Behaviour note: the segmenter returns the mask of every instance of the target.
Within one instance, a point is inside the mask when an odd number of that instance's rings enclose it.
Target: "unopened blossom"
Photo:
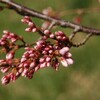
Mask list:
[[[67,47],[63,47],[63,48],[59,50],[59,52],[61,55],[65,55],[69,50],[69,48]]]
[[[68,64],[67,60],[63,58],[62,60],[61,58],[61,64],[65,67],[69,66],[68,65]]]
[[[9,67],[3,66],[5,67],[1,67],[0,69],[2,73],[5,73],[9,71],[10,67],[9,65]]]
[[[14,58],[14,54],[16,53],[13,52],[11,52],[6,55],[6,59],[9,60]]]
[[[73,64],[73,62],[74,62],[72,58],[67,58],[61,57],[61,64],[65,67],[69,67],[67,66]]]
[[[37,32],[38,30],[38,28],[36,26],[28,16],[25,16],[24,19],[21,20],[22,22],[28,24],[28,27],[24,30],[27,32]]]
[[[10,73],[6,75],[1,79],[2,84],[6,85],[11,81],[15,82],[16,78],[17,78],[15,74],[14,73]]]
[[[8,75],[6,76],[4,76],[1,80],[2,84],[6,85],[7,84],[10,82],[10,76]]]

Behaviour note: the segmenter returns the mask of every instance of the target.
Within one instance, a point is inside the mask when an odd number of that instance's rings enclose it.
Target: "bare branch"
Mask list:
[[[79,27],[78,32],[83,32],[88,34],[92,33],[90,34],[96,35],[100,35],[100,30],[96,29],[83,26],[73,23],[72,23],[68,21],[66,21],[59,19],[48,16],[34,10],[26,7],[17,3],[12,0],[0,0],[0,2],[10,6],[7,7],[7,9],[11,9],[14,10],[21,15],[25,16],[26,15],[39,18],[45,20],[49,20],[47,21],[54,22],[52,21],[56,22],[55,25],[59,25],[59,26],[67,28],[65,27],[67,27],[75,30],[78,26],[78,29]]]

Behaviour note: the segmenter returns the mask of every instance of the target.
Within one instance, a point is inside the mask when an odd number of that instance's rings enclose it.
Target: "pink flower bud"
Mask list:
[[[28,68],[25,68],[22,73],[22,76],[26,76],[27,72],[28,72]]]
[[[65,52],[66,54],[69,50],[69,48],[67,47],[63,47],[63,48],[59,50],[59,52],[61,55],[65,55]]]
[[[35,25],[34,26],[33,22],[30,22],[28,23],[29,27],[34,27]]]
[[[64,36],[61,38],[64,40],[67,38]]]
[[[6,57],[7,60],[13,59],[14,55],[14,52],[11,52],[7,54]]]
[[[48,36],[43,36],[42,39],[44,40],[48,39]]]
[[[6,85],[7,84],[10,82],[10,78],[8,74],[8,77],[7,75],[5,76],[1,79],[2,84]]]
[[[34,57],[36,55],[34,54],[30,54],[29,57]]]
[[[49,35],[49,36],[52,40],[55,36],[53,33]]]
[[[17,40],[17,38],[11,38],[12,43],[13,42],[16,42]]]
[[[49,50],[49,53],[52,54],[53,52],[53,50]]]
[[[35,43],[39,46],[45,43],[44,42],[43,40],[39,40],[39,41]]]
[[[10,73],[10,80],[14,82],[15,82],[16,78],[17,78],[15,74],[14,73]]]
[[[39,62],[42,63],[45,61],[45,58],[40,58]]]
[[[50,62],[47,62],[46,65],[48,68],[50,66]]]
[[[4,34],[8,34],[9,32],[6,30],[3,31]]]
[[[67,55],[67,57],[70,57],[68,58],[72,57],[72,54],[68,52]]]
[[[61,62],[61,64],[65,67],[69,66],[68,65],[68,63],[66,59],[62,59]]]
[[[32,30],[33,34],[35,32],[37,32],[37,28],[34,27]]]
[[[23,17],[27,20],[30,20],[30,17],[28,16]]]
[[[51,34],[50,33],[50,31],[48,30],[44,30],[44,34],[47,35]]]
[[[31,32],[33,30],[29,27],[24,30],[27,32]]]
[[[18,68],[22,68],[24,64],[25,63],[21,63],[18,67]]]
[[[42,54],[45,54],[43,55],[47,54],[47,51],[42,51]]]
[[[0,41],[0,43],[2,46],[6,45],[7,42],[5,41]]]
[[[48,62],[52,59],[49,57],[50,56],[46,57],[46,61]]]
[[[40,68],[42,68],[46,67],[46,62],[40,64]]]
[[[21,63],[26,61],[27,59],[24,57],[21,58]]]
[[[34,72],[35,70],[35,72],[39,70],[40,66],[38,66],[40,65],[36,66]]]
[[[23,72],[23,68],[20,68],[18,71],[18,73],[22,73]]]
[[[7,64],[7,61],[3,59],[1,60],[0,61],[0,66],[3,64]]]
[[[73,60],[74,59],[69,58],[67,60],[66,58],[68,65],[69,63],[69,65],[74,63]]]
[[[28,62],[24,62],[23,66],[25,67],[29,67],[30,63]]]
[[[61,40],[63,38],[60,36],[55,37],[59,40]]]
[[[24,23],[25,22],[24,19],[20,19],[22,20],[20,21]]]
[[[36,62],[32,62],[30,65],[30,68],[34,68],[36,64],[34,63]]]
[[[7,67],[3,66],[5,67],[1,67],[1,72],[4,73],[8,72],[10,68],[11,67]]]

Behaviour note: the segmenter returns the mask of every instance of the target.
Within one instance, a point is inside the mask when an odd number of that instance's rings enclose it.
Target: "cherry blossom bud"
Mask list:
[[[14,73],[10,73],[10,80],[14,82],[15,82],[16,78],[17,78],[15,74]]]
[[[68,67],[68,63],[66,59],[62,59],[61,62],[61,63],[64,67]]]
[[[47,35],[51,34],[50,33],[50,31],[48,30],[44,30],[44,34]]]
[[[25,68],[22,73],[22,76],[26,76],[27,72],[28,72],[28,68]]]
[[[7,60],[13,59],[15,53],[13,52],[11,52],[7,54],[6,57]]]
[[[4,34],[8,34],[10,33],[6,30],[4,30],[3,32]]]
[[[3,64],[7,64],[7,61],[3,59],[1,60],[0,61],[0,66]]]
[[[29,64],[29,62],[26,62],[22,65],[25,67],[29,67],[30,62]]]
[[[29,27],[24,30],[27,32],[31,32],[32,29]]]
[[[69,64],[69,65],[74,63],[72,59],[71,58],[67,58],[69,59],[66,59],[68,64]]]
[[[68,52],[67,55],[67,57],[70,57],[68,58],[72,57],[72,54]]]
[[[32,30],[33,34],[35,32],[37,32],[37,28],[33,28]]]
[[[6,85],[7,84],[11,81],[10,80],[9,74],[8,76],[4,76],[1,80],[2,84]]]
[[[22,68],[24,64],[25,63],[20,63],[22,64],[19,64],[18,68]]]
[[[1,72],[4,73],[8,72],[10,68],[11,67],[7,67],[3,66],[5,67],[1,67]]]
[[[53,50],[49,50],[49,53],[52,54],[53,52]]]
[[[23,68],[20,68],[18,71],[18,73],[22,73],[23,72]]]
[[[48,68],[50,66],[50,62],[47,62],[46,65]]]
[[[40,65],[36,66],[34,70],[35,72],[39,70],[40,66],[38,66]]]
[[[30,68],[34,68],[36,64],[34,63],[36,62],[32,62],[30,65]]]
[[[5,40],[1,41],[0,40],[0,45],[3,46],[5,46],[7,43],[7,41]]]
[[[21,58],[21,63],[26,61],[27,59],[24,57]]]
[[[46,57],[46,61],[48,62],[52,59],[49,57],[50,56]]]
[[[47,53],[47,51],[42,51],[42,54],[46,55]]]
[[[65,52],[66,54],[69,50],[69,48],[67,47],[63,47],[63,48],[59,50],[59,52],[61,55],[65,55]]]
[[[39,62],[42,63],[45,61],[45,58],[40,58]]]
[[[28,24],[30,27],[34,27],[35,26],[33,22],[29,22]]]
[[[42,68],[46,67],[46,62],[40,64],[40,68]]]
[[[13,42],[16,42],[17,40],[17,38],[11,38],[12,43]]]
[[[52,40],[55,36],[53,33],[49,35],[49,36]]]
[[[48,36],[43,36],[42,39],[44,40],[48,39]]]

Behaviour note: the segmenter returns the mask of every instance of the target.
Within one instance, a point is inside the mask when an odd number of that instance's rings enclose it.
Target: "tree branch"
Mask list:
[[[45,20],[47,20],[51,22],[55,22],[55,25],[59,25],[59,26],[67,28],[66,27],[76,30],[77,30],[78,27],[78,31],[76,32],[83,32],[89,34],[91,33],[93,35],[100,35],[100,30],[93,28],[82,26],[74,23],[68,22],[70,21],[65,21],[61,19],[54,18],[43,14],[34,10],[29,8],[17,3],[12,0],[0,0],[0,2],[5,4],[9,6],[5,8],[10,9],[11,9],[15,11],[19,14],[25,16],[26,15],[39,18]]]

